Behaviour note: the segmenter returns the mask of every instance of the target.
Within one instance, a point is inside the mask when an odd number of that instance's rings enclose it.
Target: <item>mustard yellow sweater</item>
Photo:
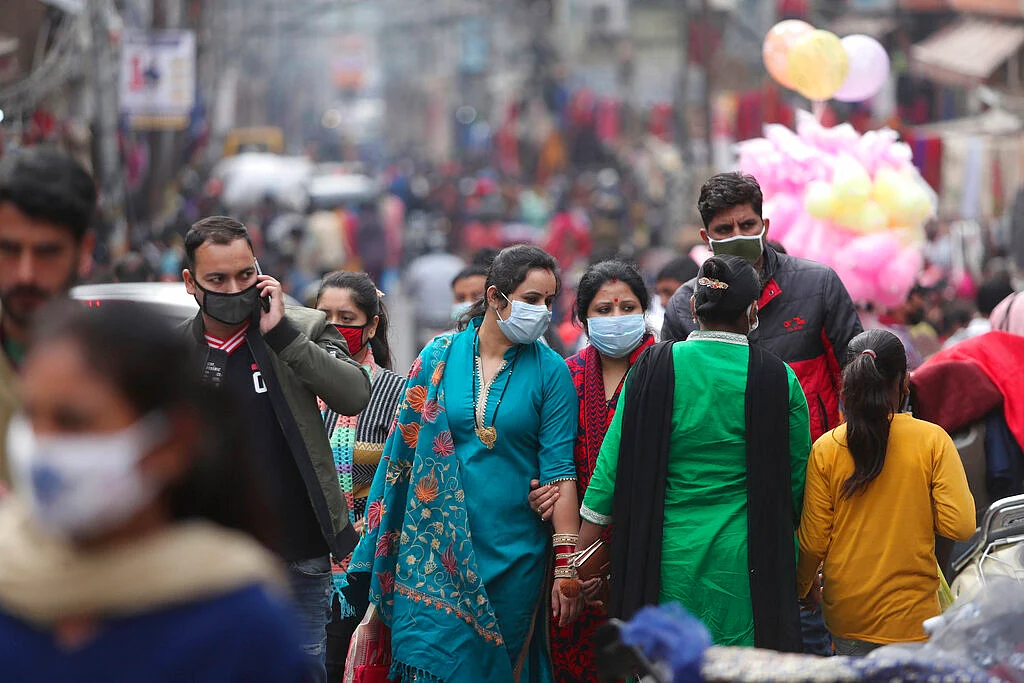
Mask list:
[[[900,413],[893,418],[883,471],[866,489],[848,499],[841,495],[842,486],[855,469],[852,457],[846,446],[846,425],[823,435],[814,445],[807,466],[805,494],[799,536],[798,592],[806,596],[820,564],[824,562],[824,617],[832,635],[883,644],[927,640],[922,622],[940,614],[937,594],[939,583],[934,547],[934,533],[957,540],[967,540],[975,530],[975,508],[961,461],[952,440],[940,427]]]

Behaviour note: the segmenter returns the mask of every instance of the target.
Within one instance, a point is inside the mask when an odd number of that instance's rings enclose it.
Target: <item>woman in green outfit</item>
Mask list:
[[[774,355],[748,344],[747,335],[758,325],[757,300],[760,288],[756,271],[742,258],[716,255],[701,267],[691,305],[700,327],[685,342],[658,344],[643,354],[631,371],[603,445],[581,511],[583,523],[578,547],[587,548],[613,520],[610,615],[625,618],[646,604],[678,601],[706,624],[717,644],[755,646],[787,651],[801,651],[798,604],[795,588],[795,530],[798,525],[810,439],[807,404],[794,372]]]

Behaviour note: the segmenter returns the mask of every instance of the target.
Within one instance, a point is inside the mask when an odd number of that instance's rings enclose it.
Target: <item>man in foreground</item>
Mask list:
[[[201,351],[203,377],[208,383],[224,386],[251,420],[251,444],[273,504],[269,516],[277,525],[280,555],[287,562],[292,592],[303,623],[305,651],[310,658],[313,680],[325,681],[326,624],[329,618],[331,587],[330,553],[346,558],[359,539],[348,521],[348,514],[316,398],[320,397],[333,409],[343,415],[357,415],[369,401],[370,384],[367,374],[347,357],[345,340],[320,311],[302,308],[285,308],[281,285],[275,278],[261,273],[245,226],[229,217],[215,216],[201,220],[192,227],[185,239],[187,269],[182,274],[187,291],[196,298],[202,310],[186,325],[188,336]]]

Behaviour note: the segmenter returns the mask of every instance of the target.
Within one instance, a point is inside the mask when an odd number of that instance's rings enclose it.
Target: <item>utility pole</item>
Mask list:
[[[713,115],[712,100],[711,69],[711,57],[712,59],[710,40],[708,34],[701,37],[701,56],[704,72],[703,112],[704,126],[704,139],[706,151],[705,163],[710,168],[713,164],[712,135],[712,119]],[[711,16],[709,0],[701,0],[701,21],[705,31],[710,32],[711,24],[710,25]]]
[[[694,162],[687,112],[689,81],[689,9],[687,0],[676,0],[678,41],[680,55],[676,104],[676,141],[682,162],[678,192],[669,202],[677,205],[668,213],[672,218],[670,224],[673,230],[680,230],[690,213],[688,205],[693,194]]]
[[[89,15],[93,88],[92,128],[94,147],[94,174],[99,189],[100,203],[108,214],[115,213],[122,200],[122,190],[117,136],[118,130],[119,48],[111,36],[112,30],[117,28],[110,23],[118,19],[112,4],[108,1],[97,0],[86,4]]]
[[[148,205],[150,218],[156,218],[164,207],[164,191],[171,180],[174,170],[176,131],[170,130],[162,130],[152,134],[151,140],[153,149],[149,182]],[[180,27],[182,18],[182,0],[154,0],[153,29],[171,29]]]

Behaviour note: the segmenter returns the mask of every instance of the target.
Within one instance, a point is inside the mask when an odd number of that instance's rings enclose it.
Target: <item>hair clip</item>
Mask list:
[[[873,359],[877,360],[877,355],[875,351],[871,349],[866,349],[861,352],[861,355],[868,355]]]
[[[729,289],[729,284],[718,280],[705,277],[698,278],[698,284],[713,289]]]
[[[379,299],[381,299],[385,297],[385,293],[382,291],[378,289],[377,288],[376,292]]]

